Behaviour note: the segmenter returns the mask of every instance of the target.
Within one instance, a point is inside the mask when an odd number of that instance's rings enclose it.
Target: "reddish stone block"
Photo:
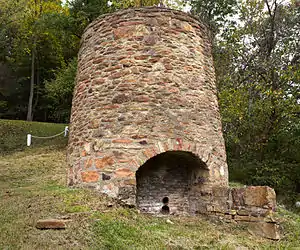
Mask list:
[[[97,58],[93,60],[93,64],[98,64],[102,63],[105,59],[105,57],[101,57]]]
[[[109,156],[104,157],[99,159],[95,159],[95,167],[98,169],[103,169],[107,166],[110,166],[114,164],[114,160],[113,157]]]
[[[140,56],[135,56],[134,59],[139,60],[144,60],[149,58],[149,55],[138,55]]]
[[[121,64],[127,67],[131,66],[133,63],[133,61],[129,59],[122,59],[124,60],[120,60],[120,64]]]
[[[134,135],[132,136],[131,137],[131,138],[136,139],[140,139],[147,138],[147,135]]]
[[[180,138],[176,138],[176,145],[179,151],[180,150],[183,148],[183,140]]]
[[[106,109],[114,109],[119,108],[119,105],[115,104],[110,104],[112,105],[107,105],[102,108]]]
[[[130,165],[137,168],[140,166],[136,160],[132,159],[131,161],[130,159]]]
[[[66,227],[65,221],[64,220],[52,219],[47,219],[43,220],[38,220],[36,224],[36,228],[41,229],[65,229]]]
[[[280,239],[280,235],[279,231],[280,231],[279,225],[275,223],[257,222],[251,222],[247,224],[249,228],[249,231],[253,233],[262,237],[271,239],[275,240],[279,240]]]
[[[84,150],[82,150],[80,154],[80,156],[84,157],[87,156],[87,152]]]
[[[128,139],[115,139],[111,141],[114,143],[119,143],[128,144],[134,142],[132,140]]]
[[[113,66],[105,69],[104,72],[108,72],[113,71],[119,69],[123,68],[122,67],[121,65],[115,65],[117,66]]]
[[[87,183],[96,182],[99,180],[99,173],[96,171],[84,171],[86,172],[82,172],[81,175],[82,181]]]
[[[112,79],[117,79],[123,76],[123,73],[121,72],[117,72],[111,75],[110,76],[109,78]]]
[[[115,173],[116,177],[122,178],[125,177],[130,177],[135,176],[135,173],[131,170],[127,168],[120,168],[116,170]]]
[[[169,147],[167,142],[166,142],[163,144],[165,152],[169,150]]]
[[[155,57],[148,60],[150,61],[148,62],[152,63],[156,63],[161,59],[157,57]]]
[[[149,148],[147,148],[147,149],[143,151],[143,153],[147,158],[148,159],[149,159],[156,155],[155,151],[153,149]]]
[[[129,163],[130,161],[130,159],[119,159],[118,162],[121,163]]]
[[[148,96],[144,95],[139,95],[141,96],[136,96],[134,99],[134,101],[141,102],[149,102],[150,100],[150,98]]]
[[[105,81],[105,79],[99,78],[97,79],[92,80],[92,85],[100,85],[104,83]]]
[[[115,28],[113,32],[115,40],[128,37],[132,37],[134,35],[136,27],[134,26],[122,26],[124,27],[120,27],[116,29]]]

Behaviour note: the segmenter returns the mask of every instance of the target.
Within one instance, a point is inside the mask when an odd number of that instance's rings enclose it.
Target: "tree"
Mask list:
[[[49,41],[51,39],[56,38],[50,33],[50,29],[46,30],[43,29],[47,27],[43,21],[44,15],[55,13],[65,13],[68,11],[62,7],[60,1],[54,0],[50,1],[40,0],[31,0],[26,2],[25,13],[27,14],[23,23],[24,26],[21,28],[21,32],[25,35],[27,39],[22,39],[25,43],[25,47],[31,55],[31,66],[30,89],[27,116],[27,120],[31,121],[33,117],[32,108],[33,103],[34,87],[36,81],[39,81],[39,76],[35,74],[39,63],[37,60],[38,56],[38,45],[45,40]]]
[[[32,120],[34,110],[39,107],[38,102],[43,100],[44,85],[43,84],[44,80],[54,76],[54,70],[64,64],[64,62],[77,53],[79,40],[69,33],[65,26],[68,26],[69,16],[68,9],[61,6],[61,1],[55,0],[45,1],[47,0],[24,0],[14,1],[10,0],[1,5],[11,12],[9,15],[0,15],[0,20],[4,27],[6,40],[10,43],[8,47],[6,43],[7,50],[2,50],[3,54],[2,59],[8,63],[13,70],[19,84],[18,95],[24,97],[28,90],[27,120]],[[18,117],[23,117],[19,113]]]
[[[191,0],[190,2],[192,9],[192,14],[194,14],[207,23],[213,34],[213,38],[219,31],[219,29],[225,26],[227,22],[234,23],[230,18],[231,17],[237,12],[237,0]]]
[[[296,188],[296,183],[300,181],[300,175],[294,173],[300,172],[300,154],[294,150],[299,147],[299,126],[300,122],[299,115],[299,73],[300,23],[299,8],[294,7],[292,3],[287,4],[281,3],[276,0],[268,1],[263,1],[240,2],[238,6],[239,12],[239,24],[234,26],[227,25],[216,41],[214,54],[223,124],[232,176],[249,183],[270,185],[280,190],[288,188],[292,190]]]
[[[58,122],[62,122],[66,123],[69,121],[70,113],[70,109],[72,101],[72,96],[74,87],[77,68],[77,58],[73,58],[69,63],[63,66],[55,75],[55,79],[49,80],[51,81],[46,81],[46,92],[48,97],[51,104],[49,108],[50,110],[50,118],[48,119]]]

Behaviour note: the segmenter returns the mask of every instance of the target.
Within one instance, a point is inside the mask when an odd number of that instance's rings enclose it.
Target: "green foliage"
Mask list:
[[[108,6],[107,1],[105,0],[75,0],[69,2],[70,8],[70,18],[71,26],[70,28],[73,32],[75,34],[80,38],[83,32],[83,31],[87,25],[99,16],[106,13],[111,12],[115,10],[115,6]]]
[[[231,180],[242,182],[249,185],[268,185],[275,188],[279,195],[288,194],[292,203],[300,190],[300,155],[299,150],[300,146],[299,119],[299,68],[299,48],[294,46],[299,44],[298,28],[300,19],[299,10],[290,5],[282,5],[275,0],[270,2],[255,1],[239,3],[239,18],[241,25],[237,26],[227,25],[215,42],[214,53],[219,93],[220,106],[227,149]]]
[[[198,16],[204,21],[208,24],[215,36],[221,27],[224,27],[226,22],[230,22],[229,21],[228,17],[232,17],[232,15],[236,13],[237,1],[235,0],[191,0],[190,3],[192,7],[192,13]]]
[[[70,114],[70,109],[72,101],[72,95],[74,87],[77,68],[77,58],[73,58],[69,63],[60,69],[55,75],[55,79],[45,82],[45,86],[48,97],[50,100],[49,110],[50,114],[49,116],[51,120],[63,122],[68,122]]]
[[[5,11],[0,13],[0,25],[5,29],[1,29],[0,36],[3,32],[6,39],[3,43],[6,50],[1,50],[0,60],[12,70],[14,79],[6,78],[10,83],[4,86],[3,91],[9,93],[4,96],[6,103],[6,113],[0,116],[3,118],[13,118],[25,119],[27,108],[31,106],[34,114],[37,120],[43,120],[47,119],[47,100],[45,97],[44,81],[53,78],[55,70],[65,64],[65,62],[77,54],[79,39],[67,28],[70,23],[69,11],[67,7],[62,7],[60,1],[56,0],[47,1],[43,0],[24,0],[16,1],[10,0],[4,3],[1,1],[0,5]],[[29,93],[33,95],[33,100],[28,102]]]

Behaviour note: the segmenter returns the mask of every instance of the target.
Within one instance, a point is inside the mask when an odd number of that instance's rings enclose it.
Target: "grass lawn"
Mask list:
[[[249,233],[245,227],[236,224],[210,220],[202,217],[154,217],[140,214],[135,209],[123,208],[107,197],[99,195],[94,190],[71,189],[66,186],[66,161],[65,153],[66,141],[63,137],[45,142],[33,142],[32,148],[26,148],[26,135],[29,129],[37,135],[51,135],[63,130],[65,124],[26,123],[19,121],[0,121],[1,149],[0,168],[0,249],[300,249],[300,216],[280,208],[277,216],[280,218],[283,231],[281,240],[277,242],[260,238]],[[36,220],[47,218],[62,218],[71,219],[66,230],[39,230],[35,228]],[[173,224],[169,223],[168,218]]]

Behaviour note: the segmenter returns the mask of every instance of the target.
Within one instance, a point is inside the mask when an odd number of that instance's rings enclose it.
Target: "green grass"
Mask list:
[[[201,217],[154,217],[138,213],[135,209],[123,208],[111,199],[99,195],[95,190],[71,189],[66,186],[66,173],[65,150],[66,140],[61,140],[38,144],[33,147],[22,152],[17,151],[14,142],[19,142],[6,133],[1,139],[5,142],[8,137],[9,145],[6,152],[0,158],[0,249],[300,249],[300,216],[284,209],[280,208],[277,216],[281,223],[283,231],[281,240],[276,242],[251,235],[245,227],[240,225]],[[49,128],[59,131],[65,125],[36,123],[26,125],[23,121],[0,121],[0,127],[8,129],[8,124],[13,124],[12,129],[17,130],[13,134],[20,138],[24,128],[34,127],[36,131],[45,132]],[[47,218],[67,218],[71,220],[66,230],[39,230],[35,228],[36,220]],[[167,218],[171,220],[173,224],[167,222]]]
[[[0,120],[0,154],[5,154],[14,152],[18,151],[22,151],[28,148],[27,145],[27,134],[31,134],[35,136],[51,136],[64,131],[66,124],[40,123],[42,122],[30,122],[15,120],[17,121],[7,120]],[[44,139],[32,138],[32,144],[30,148],[35,148],[43,146],[65,147],[67,143],[67,139],[62,135],[52,139]]]

